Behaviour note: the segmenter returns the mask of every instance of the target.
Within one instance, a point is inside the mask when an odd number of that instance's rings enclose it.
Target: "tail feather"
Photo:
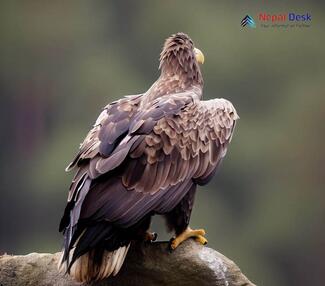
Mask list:
[[[130,244],[126,246],[125,245],[124,250],[119,257],[119,260],[118,260],[115,268],[112,275],[114,276],[117,275],[123,264],[126,256],[128,252],[130,245]]]
[[[114,252],[105,252],[103,256],[101,267],[99,267],[99,271],[96,277],[96,281],[97,280],[103,279],[100,277],[107,277],[107,276],[109,272],[109,268],[111,267],[111,263],[110,261]]]
[[[122,266],[130,246],[130,244],[119,248],[111,252],[107,251],[104,251],[102,259],[100,265],[96,264],[94,260],[91,251],[79,257],[72,265],[69,272],[68,270],[69,275],[73,277],[76,281],[81,282],[89,282],[95,280],[100,280],[108,277],[112,275],[115,276],[120,270]],[[58,267],[60,272],[67,271],[67,267],[62,254],[61,258],[59,261]]]

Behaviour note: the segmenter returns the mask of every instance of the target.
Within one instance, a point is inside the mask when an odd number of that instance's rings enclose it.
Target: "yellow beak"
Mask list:
[[[204,62],[204,54],[201,52],[202,51],[196,48],[194,48],[194,51],[196,59],[198,63],[203,64]]]

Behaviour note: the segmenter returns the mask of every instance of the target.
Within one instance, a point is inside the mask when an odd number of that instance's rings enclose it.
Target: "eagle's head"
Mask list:
[[[190,81],[202,85],[203,81],[200,69],[199,64],[203,64],[204,60],[204,55],[199,49],[195,48],[194,43],[188,35],[184,33],[177,33],[167,38],[164,44],[163,49],[160,55],[160,63],[159,67],[162,73],[168,76],[178,76],[185,81],[189,82]]]

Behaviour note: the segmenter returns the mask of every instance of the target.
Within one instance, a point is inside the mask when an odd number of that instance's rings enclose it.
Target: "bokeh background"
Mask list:
[[[241,117],[226,159],[219,173],[208,187],[200,188],[191,224],[195,227],[204,227],[208,233],[209,245],[236,261],[246,275],[258,285],[323,285],[325,246],[324,140],[325,108],[325,6],[315,1],[282,1],[270,3],[217,1],[1,1],[0,8],[0,103],[1,148],[0,159],[1,192],[0,209],[0,253],[55,252],[61,248],[61,236],[58,232],[58,223],[63,210],[72,174],[65,174],[64,169],[104,105],[124,95],[145,91],[158,77],[158,58],[164,39],[171,34],[180,31],[187,32],[206,56],[206,62],[202,68],[205,81],[205,98],[225,97],[233,102]],[[247,13],[256,18],[258,12],[277,13],[311,13],[312,19],[310,28],[261,28],[258,22],[256,29],[242,28],[239,23]],[[153,225],[163,239],[169,238],[159,220]]]

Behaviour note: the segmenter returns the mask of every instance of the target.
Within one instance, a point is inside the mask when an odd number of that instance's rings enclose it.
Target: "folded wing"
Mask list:
[[[141,97],[131,97],[129,102],[121,102],[107,108],[105,113],[100,116],[98,123],[86,138],[75,160],[71,163],[70,167],[78,166],[77,174],[72,184],[65,218],[60,228],[73,229],[69,237],[66,250],[70,249],[80,233],[90,225],[102,224],[97,233],[103,240],[111,236],[108,229],[103,238],[102,221],[120,229],[126,229],[136,224],[147,215],[151,213],[166,213],[172,210],[188,192],[198,184],[205,184],[210,180],[226,153],[227,147],[231,139],[235,124],[238,115],[230,102],[223,99],[217,99],[206,101],[198,100],[196,94],[191,92],[185,92],[161,97],[148,106],[139,108]],[[86,244],[81,238],[77,244]],[[92,237],[96,231],[92,228]],[[80,256],[86,251],[79,251]],[[86,232],[82,237],[88,237]]]
[[[92,159],[89,164],[88,174],[95,180],[102,177],[106,178],[93,185],[85,200],[81,215],[82,219],[105,220],[122,227],[127,227],[136,223],[149,212],[164,213],[170,211],[181,199],[194,184],[205,184],[211,179],[217,167],[225,156],[233,131],[237,114],[231,103],[223,99],[218,99],[207,101],[198,101],[192,93],[183,93],[162,98],[158,100],[148,108],[138,111],[132,121],[127,134],[108,157],[104,157],[99,154]],[[117,180],[118,187],[111,187],[102,188],[103,184],[108,184],[109,174]]]

